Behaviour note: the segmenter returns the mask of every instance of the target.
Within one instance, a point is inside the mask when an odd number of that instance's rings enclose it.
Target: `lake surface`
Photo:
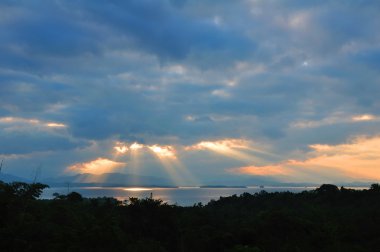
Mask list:
[[[143,198],[150,197],[151,193],[154,199],[160,199],[170,204],[176,204],[182,206],[191,206],[197,203],[207,204],[212,199],[216,200],[222,197],[232,196],[233,194],[239,195],[245,192],[253,194],[264,190],[268,192],[281,192],[283,191],[298,192],[315,189],[315,187],[268,187],[262,188],[258,187],[236,188],[207,188],[191,187],[169,188],[154,188],[108,187],[74,187],[69,189],[61,187],[57,188],[46,188],[42,194],[42,198],[47,199],[53,198],[52,194],[56,192],[60,194],[66,194],[74,191],[79,193],[84,197],[90,198],[101,197],[113,197],[119,200],[126,200],[130,197]]]

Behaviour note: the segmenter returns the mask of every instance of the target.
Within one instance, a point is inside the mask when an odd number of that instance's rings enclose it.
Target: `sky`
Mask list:
[[[283,182],[329,183],[380,180],[380,22],[380,1],[351,1],[255,0],[217,1],[157,0],[63,1],[59,0],[5,1],[0,2],[0,158],[4,160],[3,172],[30,178],[38,171],[41,177],[65,176],[80,173],[100,174],[110,172],[145,175],[167,178],[180,186],[232,180],[236,183],[256,178],[268,178]]]

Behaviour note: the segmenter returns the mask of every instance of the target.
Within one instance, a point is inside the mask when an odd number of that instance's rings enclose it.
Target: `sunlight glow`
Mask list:
[[[139,173],[141,158],[141,154],[143,154],[139,151],[146,147],[142,144],[135,142],[131,144],[130,143],[120,142],[116,142],[115,146],[113,148],[117,154],[113,157],[116,158],[128,159],[128,168],[129,172],[135,174]],[[137,178],[138,177],[133,177],[132,182],[134,184],[138,184],[139,182]]]
[[[117,142],[116,144],[117,145],[113,147],[119,155],[120,154],[124,154],[128,152],[128,150],[131,150],[131,152],[135,152],[145,147],[143,146],[145,145],[135,142],[128,147],[129,146],[125,143],[121,142]]]
[[[145,146],[136,142],[134,142],[131,146],[130,144],[130,149],[133,150],[138,150],[143,148]]]
[[[28,125],[32,125],[38,127],[60,128],[68,127],[65,124],[56,122],[46,122],[36,119],[32,119],[17,117],[1,117],[0,119],[0,123],[9,124]]]
[[[286,169],[284,169],[279,165],[270,165],[266,166],[250,166],[235,168],[229,169],[228,171],[233,173],[237,173],[253,175],[262,176],[266,176],[277,175],[275,176],[282,175],[289,175],[290,172]]]
[[[352,117],[352,120],[355,121],[371,121],[376,119],[377,118],[373,115],[369,114],[362,114],[364,115],[359,115]]]
[[[240,139],[222,139],[224,140],[210,141],[202,141],[194,145],[185,148],[188,150],[199,150],[210,149],[223,150],[227,150],[232,148],[245,149],[249,149],[250,147],[250,142],[246,140]]]
[[[285,175],[293,181],[304,181],[325,182],[330,180],[339,181],[343,179],[350,179],[354,181],[358,179],[363,180],[380,180],[380,170],[379,166],[380,160],[380,136],[371,138],[359,137],[348,143],[337,145],[324,145],[318,144],[309,146],[313,150],[307,154],[308,158],[304,160],[289,160],[271,165],[261,166],[250,166],[231,169],[229,171],[235,173],[242,174],[278,176]]]
[[[8,123],[16,121],[15,120],[15,118],[13,117],[4,117],[0,118],[0,123]]]
[[[154,154],[157,159],[170,177],[173,182],[177,185],[192,185],[197,184],[196,180],[192,174],[188,170],[185,166],[179,159],[176,154],[175,147],[167,145],[165,146],[156,145],[148,146],[148,147]]]
[[[115,149],[117,153],[123,154],[127,152],[128,151],[128,147],[124,145],[120,145],[122,146],[115,146],[114,149]]]
[[[156,152],[156,156],[158,160],[161,164],[162,166],[170,177],[173,182],[177,185],[186,185],[190,184],[191,185],[196,184],[196,181],[192,175],[182,163],[176,158],[170,158],[159,156]]]
[[[191,146],[186,147],[185,150],[207,150],[238,160],[243,161],[247,163],[257,162],[261,162],[259,158],[255,155],[250,154],[246,152],[255,152],[268,155],[273,155],[258,148],[254,148],[251,142],[243,139],[222,139],[224,140],[212,141],[203,141]]]
[[[122,168],[126,166],[126,163],[122,162],[117,162],[104,158],[99,157],[95,160],[89,161],[90,162],[79,163],[69,166],[66,170],[67,172],[84,173],[101,174],[111,172],[113,172],[118,169]]]
[[[138,173],[139,168],[140,170],[141,156],[141,150],[145,147],[143,146],[145,145],[135,142],[129,146],[130,150],[129,155],[130,153],[130,158],[129,167],[132,173]],[[137,177],[135,177],[132,182],[135,184],[138,184],[139,182]]]
[[[49,127],[59,128],[66,127],[66,125],[61,123],[47,123],[46,126]]]
[[[367,121],[372,121],[379,120],[379,118],[373,115],[369,114],[365,114],[352,116],[338,113],[339,114],[334,114],[320,120],[302,120],[294,122],[290,125],[293,128],[315,128],[323,126],[330,125],[345,123],[353,123]]]
[[[0,122],[5,123],[18,123],[35,124],[39,124],[40,122],[39,120],[35,119],[30,119],[15,117],[2,117],[4,118],[0,118]]]
[[[166,146],[153,145],[147,147],[152,151],[160,158],[169,158],[176,159],[176,156],[174,148],[171,146]]]
[[[135,192],[144,191],[150,191],[153,189],[149,188],[141,188],[135,187],[137,188],[125,188],[122,190]]]

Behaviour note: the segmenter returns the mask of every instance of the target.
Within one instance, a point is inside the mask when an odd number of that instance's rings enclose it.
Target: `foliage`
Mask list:
[[[315,190],[298,193],[284,192],[268,193],[264,191],[254,194],[245,193],[239,196],[223,197],[206,205],[196,204],[191,207],[181,207],[167,204],[159,200],[149,198],[143,199],[131,198],[124,203],[113,198],[84,198],[76,192],[65,195],[55,194],[54,200],[37,200],[46,185],[39,184],[9,183],[0,182],[0,251],[135,251],[190,252],[195,251],[246,252],[319,251],[377,251],[380,246],[379,226],[380,222],[380,184],[373,184],[369,190],[358,191],[344,188],[339,188],[334,185],[323,185]]]
[[[43,190],[44,189],[48,187],[48,185],[37,183],[27,184],[29,183],[19,182],[5,183],[1,181],[0,182],[0,194],[3,196],[26,199],[37,199],[41,194]]]

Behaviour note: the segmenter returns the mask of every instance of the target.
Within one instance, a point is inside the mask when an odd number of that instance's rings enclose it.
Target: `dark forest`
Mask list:
[[[123,202],[112,198],[84,198],[74,191],[66,195],[54,194],[55,199],[47,200],[38,199],[46,185],[38,183],[31,184],[18,182],[8,183],[0,182],[0,251],[156,251],[160,252],[221,251],[229,252],[334,251],[380,251],[380,185],[374,184],[367,190],[353,190],[329,184],[325,184],[314,190],[300,193],[283,192],[269,193],[264,191],[254,194],[245,193],[239,196],[223,197],[218,200],[210,201],[207,205],[197,204],[191,207],[184,207],[166,204],[160,200],[148,198],[143,199],[131,198]]]

